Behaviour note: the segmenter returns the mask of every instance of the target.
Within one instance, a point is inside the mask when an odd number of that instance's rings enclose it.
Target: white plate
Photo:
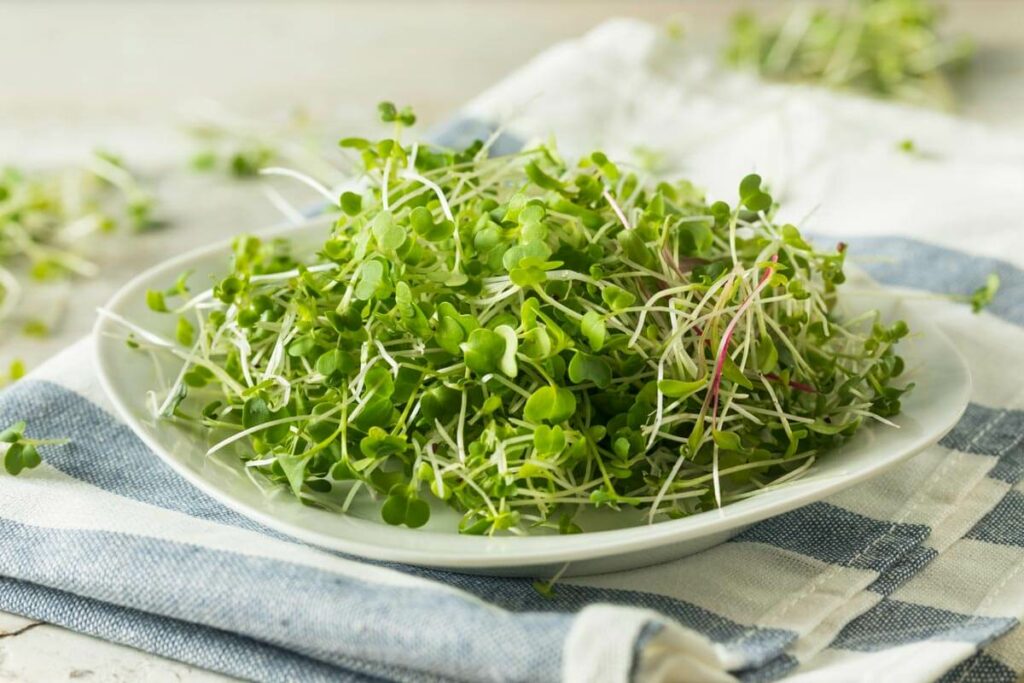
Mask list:
[[[802,479],[714,511],[651,525],[639,524],[637,515],[608,513],[597,518],[601,530],[566,536],[488,537],[459,535],[455,530],[456,513],[437,507],[428,526],[415,530],[384,524],[374,505],[357,505],[347,516],[302,505],[284,490],[268,497],[247,477],[236,455],[228,448],[212,457],[204,456],[210,444],[207,436],[153,419],[146,409],[145,393],[159,386],[155,367],[149,355],[126,348],[123,328],[103,317],[96,323],[96,360],[102,385],[122,417],[157,455],[193,484],[231,508],[281,532],[310,543],[368,558],[486,574],[547,576],[569,564],[567,575],[591,574],[643,566],[681,557],[722,542],[754,523],[816,500],[876,475],[938,441],[956,423],[967,405],[971,381],[964,360],[943,334],[894,296],[851,296],[846,304],[851,311],[879,308],[887,318],[906,319],[914,335],[901,343],[901,352],[907,362],[908,376],[918,386],[903,399],[903,413],[894,419],[900,429],[872,423],[841,448],[816,463]],[[179,256],[138,276],[116,294],[106,308],[150,329],[173,337],[174,316],[153,313],[145,306],[145,290],[167,288],[184,269],[194,269],[191,282],[200,287],[225,271],[229,256],[228,244],[220,244]],[[271,231],[267,236],[289,235],[300,247],[322,244],[328,228],[322,223],[296,229]],[[164,376],[175,377],[179,365],[166,353]]]

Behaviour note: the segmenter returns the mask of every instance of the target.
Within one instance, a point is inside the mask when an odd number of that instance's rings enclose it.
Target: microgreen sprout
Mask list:
[[[691,182],[649,182],[598,152],[570,164],[550,144],[492,158],[483,142],[455,151],[400,139],[412,112],[382,104],[381,118],[395,125],[394,138],[341,140],[362,165],[362,191],[339,194],[332,224],[316,254],[296,252],[289,240],[235,239],[230,270],[205,292],[190,292],[186,277],[145,297],[154,313],[173,317],[174,340],[109,313],[129,330],[131,346],[141,352],[173,353],[183,368],[152,402],[157,416],[211,431],[211,454],[230,447],[251,474],[281,484],[307,503],[345,511],[360,494],[375,496],[384,522],[416,528],[428,523],[432,505],[449,505],[463,515],[458,529],[465,534],[577,533],[585,524],[576,514],[587,508],[640,509],[654,521],[710,510],[798,476],[870,420],[886,421],[900,410],[902,362],[894,346],[909,331],[903,322],[887,324],[871,313],[846,322],[836,309],[846,251],[815,248],[794,225],[776,223],[774,199],[756,174],[742,179],[737,196],[710,203]]]
[[[185,129],[196,143],[197,150],[190,160],[189,167],[198,172],[220,172],[238,180],[257,179],[264,168],[278,165],[301,166],[313,175],[327,179],[331,183],[341,182],[344,178],[332,161],[324,157],[321,141],[315,131],[314,122],[308,114],[299,109],[281,121],[248,121],[211,103],[199,111],[190,113]]]
[[[38,448],[44,446],[61,445],[67,443],[68,439],[32,439],[25,436],[26,423],[22,420],[8,427],[0,430],[0,457],[2,457],[4,468],[7,473],[15,476],[27,469],[31,469],[39,465],[42,461]]]
[[[15,274],[24,271],[33,280],[50,280],[73,276],[93,276],[98,268],[87,257],[84,248],[92,235],[112,232],[120,223],[144,230],[152,224],[153,199],[118,157],[105,152],[95,152],[81,167],[56,171],[25,171],[9,168],[0,172],[0,320],[7,318],[16,310],[26,284]],[[24,324],[25,332],[38,336],[48,332],[45,323],[31,319]]]
[[[26,374],[26,368],[24,362],[20,359],[14,359],[9,364],[5,373],[0,372],[0,387],[13,383],[21,379]]]
[[[969,299],[974,313],[979,313],[991,303],[997,294],[1000,284],[1000,279],[997,273],[991,273],[987,276],[985,284],[981,286],[972,293]]]
[[[725,60],[735,66],[753,68],[766,77],[780,80],[813,82],[837,88],[860,90],[879,96],[947,107],[953,104],[949,73],[969,62],[973,51],[970,41],[962,37],[953,39],[942,36],[938,29],[941,10],[932,0],[851,0],[838,8],[798,6],[780,26],[768,26],[748,12],[739,13],[734,20]]]

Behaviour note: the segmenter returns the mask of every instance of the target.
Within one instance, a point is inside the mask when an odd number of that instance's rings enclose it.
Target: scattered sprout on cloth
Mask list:
[[[969,63],[974,49],[965,37],[947,38],[938,29],[942,9],[930,0],[854,0],[841,5],[818,8],[806,5],[795,8],[780,25],[769,25],[750,12],[739,13],[734,20],[725,59],[731,65],[754,69],[767,78],[816,83],[832,87],[863,91],[877,96],[948,108],[955,102],[949,78],[953,71]]]
[[[173,340],[124,319],[132,348],[173,354],[184,362],[179,375],[152,403],[163,419],[210,431],[211,454],[233,444],[251,475],[285,486],[306,503],[345,512],[357,496],[372,495],[386,523],[418,528],[429,520],[433,498],[464,514],[458,530],[470,534],[582,531],[578,512],[589,508],[634,509],[652,522],[710,510],[797,477],[870,420],[885,422],[900,410],[902,361],[894,346],[908,331],[905,322],[884,322],[872,311],[847,320],[836,314],[837,290],[844,281],[845,246],[819,250],[793,225],[775,223],[771,193],[758,175],[743,177],[733,202],[710,201],[688,180],[652,182],[598,152],[569,164],[550,143],[508,156],[489,157],[490,139],[456,151],[400,141],[411,114],[384,105],[381,116],[396,128],[390,139],[345,138],[339,143],[361,160],[365,191],[336,195],[337,218],[316,255],[298,253],[287,239],[236,238],[230,270],[209,291],[189,292],[187,272],[165,290],[148,293],[149,308],[178,318]]]
[[[0,321],[8,318],[16,309],[28,281],[51,281],[74,276],[91,277],[97,274],[97,266],[87,258],[88,239],[95,234],[111,232],[123,224],[137,230],[148,228],[152,223],[153,198],[127,169],[120,159],[108,153],[95,152],[82,167],[53,171],[26,171],[10,168],[0,171]],[[28,320],[25,332],[39,336],[47,331],[39,321]],[[27,277],[20,278],[14,273],[24,271]]]
[[[26,423],[22,420],[10,426],[0,430],[0,457],[2,457],[4,469],[8,474],[16,476],[25,470],[37,467],[42,461],[38,448],[42,446],[62,445],[69,442],[65,439],[32,439],[25,436]]]

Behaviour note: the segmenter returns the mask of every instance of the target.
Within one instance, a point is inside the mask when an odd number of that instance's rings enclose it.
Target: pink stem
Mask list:
[[[810,393],[812,394],[817,393],[816,389],[811,385],[801,382],[795,381],[791,381],[787,384],[792,388],[805,393]],[[781,377],[773,373],[769,373],[765,375],[765,378],[774,381],[781,381]]]
[[[724,331],[717,353],[711,389],[708,396],[713,401],[712,420],[713,428],[717,418],[719,392],[728,346],[736,327],[753,300],[766,286],[773,271],[773,267],[766,268],[754,290],[746,297]],[[775,253],[771,259],[773,264],[777,262],[779,256]]]

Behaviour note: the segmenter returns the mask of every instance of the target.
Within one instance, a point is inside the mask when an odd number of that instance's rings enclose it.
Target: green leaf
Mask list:
[[[544,189],[559,191],[565,188],[561,182],[545,173],[535,162],[530,162],[523,168],[527,176],[536,185]]]
[[[807,429],[813,432],[826,435],[835,435],[840,433],[847,429],[851,426],[851,423],[839,424],[826,423],[821,418],[810,424],[806,424]]]
[[[733,432],[715,430],[712,434],[713,439],[720,449],[726,450],[737,451],[742,450],[741,441],[739,435]]]
[[[550,427],[546,425],[539,425],[534,428],[533,437],[534,446],[538,453],[542,455],[548,455],[558,453],[565,447],[566,442],[564,430],[559,426]]]
[[[687,440],[687,447],[691,458],[695,456],[702,442],[705,432],[703,420],[702,418],[698,418],[697,422],[695,423]]]
[[[783,239],[783,243],[796,249],[807,251],[813,251],[812,246],[804,240],[799,230],[793,225],[788,224],[781,227],[781,234]]]
[[[463,352],[466,365],[469,369],[480,375],[497,372],[505,354],[506,343],[502,335],[485,328],[479,328],[470,333],[468,341],[459,345]]]
[[[753,383],[743,373],[728,354],[726,352],[722,373],[722,377],[747,389],[753,389]]]
[[[392,215],[389,211],[381,211],[375,218],[371,225],[371,229],[378,246],[385,251],[393,251],[398,249],[405,242],[406,236],[406,230],[396,223]]]
[[[421,399],[421,414],[431,426],[436,418],[446,418],[459,410],[461,395],[454,389],[441,385],[430,388],[424,392]]]
[[[274,418],[266,402],[261,397],[253,397],[244,402],[242,414],[242,422],[244,428],[249,429],[269,421]]]
[[[594,311],[588,311],[583,317],[580,326],[581,331],[593,351],[600,351],[604,345],[607,332],[605,322],[602,316]]]
[[[360,440],[359,448],[361,453],[366,457],[375,458],[382,458],[394,455],[402,455],[408,448],[406,438],[389,434],[379,427],[372,427],[367,436]]]
[[[374,427],[383,427],[389,424],[395,411],[390,399],[387,397],[376,394],[367,400],[363,405],[363,409],[358,416],[353,419],[355,425],[359,430],[367,431]]]
[[[19,443],[13,443],[8,449],[4,456],[4,467],[9,474],[16,476],[23,470],[24,466],[22,459],[22,452],[24,447]]]
[[[1000,284],[1000,279],[997,273],[992,273],[987,276],[985,285],[975,290],[970,298],[973,313],[979,313],[993,301],[998,291]]]
[[[772,340],[769,336],[766,335],[757,341],[757,347],[756,358],[758,370],[763,374],[767,374],[773,372],[777,366],[778,362],[778,351]]]
[[[654,266],[657,261],[654,254],[644,241],[644,239],[633,230],[625,230],[618,235],[617,240],[625,255],[629,260],[642,266],[650,268]]]
[[[394,393],[395,389],[395,385],[393,377],[389,369],[381,364],[377,364],[364,375],[363,392],[364,396],[369,396],[386,398],[390,398]]]
[[[361,195],[350,191],[346,191],[341,194],[339,201],[342,211],[349,216],[356,216],[362,211],[362,199]]]
[[[424,207],[417,207],[410,213],[410,221],[414,231],[419,235],[425,239],[432,242],[440,242],[453,236],[455,225],[451,221],[444,219],[438,222],[434,222],[433,216],[430,210]]]
[[[631,306],[635,303],[636,299],[635,295],[615,285],[608,285],[603,288],[601,292],[602,300],[614,311],[620,311]]]
[[[25,469],[29,469],[34,468],[41,464],[42,460],[35,446],[31,444],[26,444],[23,448],[21,456],[22,464]]]
[[[669,379],[664,380],[660,380],[657,385],[659,391],[666,396],[679,399],[687,397],[707,386],[707,380],[703,379],[691,381],[684,381]]]
[[[359,276],[353,292],[358,300],[366,301],[375,298],[381,298],[390,292],[386,278],[386,267],[380,260],[372,259],[363,263],[359,271]]]
[[[518,368],[516,356],[518,348],[518,338],[515,331],[511,326],[502,324],[496,327],[495,332],[503,338],[505,345],[503,354],[498,366],[504,374],[511,378],[515,378],[518,373]]]
[[[528,267],[518,267],[512,268],[509,272],[509,276],[511,281],[518,286],[524,288],[539,285],[547,280],[547,276],[544,268],[537,266],[530,266]]]
[[[405,522],[408,505],[408,500],[405,496],[392,494],[388,496],[381,508],[381,517],[388,525],[399,526]]]
[[[740,199],[744,206],[750,210],[755,212],[766,211],[772,206],[772,197],[761,189],[762,177],[756,174],[750,174],[741,181],[739,188]]]
[[[339,349],[332,349],[325,352],[318,357],[315,364],[316,371],[325,377],[329,377],[342,368],[344,363],[344,353]]]
[[[612,377],[612,370],[608,363],[601,357],[576,351],[573,356],[568,366],[569,377],[572,382],[579,384],[590,381],[600,388],[604,389],[610,385]]]
[[[25,421],[19,421],[1,431],[0,432],[0,443],[15,443],[21,439],[27,426]]]
[[[404,518],[405,525],[410,528],[418,528],[424,526],[428,521],[430,517],[430,508],[427,502],[417,497],[413,497],[408,500]]]
[[[193,325],[184,317],[179,317],[177,323],[175,336],[178,342],[184,346],[189,347],[193,345],[195,331]]]
[[[271,411],[265,401],[259,397],[252,397],[243,406],[243,425],[247,428],[284,418],[289,416],[287,409],[283,408],[277,411]],[[258,436],[267,443],[272,444],[280,443],[289,434],[290,428],[288,423],[281,423],[257,432],[254,436]]]
[[[168,312],[164,294],[162,291],[152,290],[146,290],[146,303],[149,309],[156,312]]]
[[[533,240],[522,244],[511,247],[503,255],[502,262],[506,270],[510,271],[516,268],[526,268],[532,266],[538,266],[547,262],[552,253],[550,247],[544,242],[540,240]]]
[[[399,114],[396,107],[391,101],[381,101],[378,105],[378,113],[382,122],[395,122]]]
[[[535,424],[540,424],[544,422],[555,424],[565,421],[575,413],[576,407],[576,397],[568,390],[560,387],[546,386],[535,391],[526,402],[523,413],[526,420]]]
[[[299,453],[301,454],[279,454],[276,461],[283,471],[294,494],[298,496],[301,490],[306,474],[306,469],[311,456]]]

